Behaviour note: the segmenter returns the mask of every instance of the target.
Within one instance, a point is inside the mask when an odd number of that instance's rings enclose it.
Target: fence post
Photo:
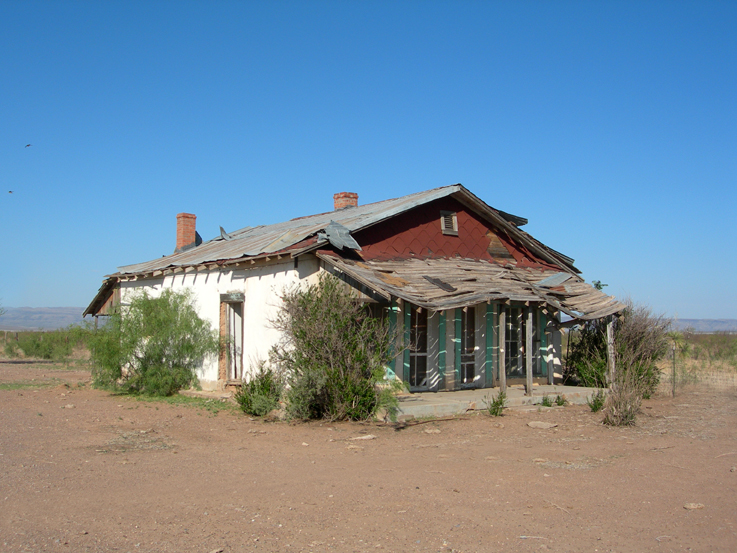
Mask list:
[[[676,345],[674,340],[672,347],[673,359],[672,382],[672,397],[675,397],[676,393]]]

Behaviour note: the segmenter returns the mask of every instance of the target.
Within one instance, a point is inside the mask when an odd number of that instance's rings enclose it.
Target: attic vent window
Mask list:
[[[440,216],[441,228],[442,234],[447,235],[458,236],[458,231],[457,216],[456,212],[445,211],[441,211]]]

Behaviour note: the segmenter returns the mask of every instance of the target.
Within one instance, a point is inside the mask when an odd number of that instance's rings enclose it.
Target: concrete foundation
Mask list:
[[[398,420],[410,420],[420,418],[448,416],[462,414],[472,410],[485,410],[484,398],[495,398],[499,392],[499,388],[431,393],[433,392],[406,394],[399,396],[399,407]],[[548,396],[554,401],[558,395],[564,396],[568,403],[577,404],[584,404],[597,390],[596,388],[576,387],[557,385],[534,386],[532,396],[526,396],[524,386],[508,386],[506,407],[515,408],[538,405],[542,403],[543,397]]]

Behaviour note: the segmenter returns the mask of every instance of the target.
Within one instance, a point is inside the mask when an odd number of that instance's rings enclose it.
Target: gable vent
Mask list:
[[[443,234],[448,235],[452,235],[457,236],[458,234],[457,216],[456,212],[445,211],[441,211],[440,214],[441,230]]]

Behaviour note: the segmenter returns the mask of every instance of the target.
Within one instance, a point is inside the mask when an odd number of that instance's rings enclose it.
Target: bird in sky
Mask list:
[[[32,146],[32,144],[28,144],[24,147],[27,148]]]
[[[8,192],[11,194],[14,192],[12,190]]]

